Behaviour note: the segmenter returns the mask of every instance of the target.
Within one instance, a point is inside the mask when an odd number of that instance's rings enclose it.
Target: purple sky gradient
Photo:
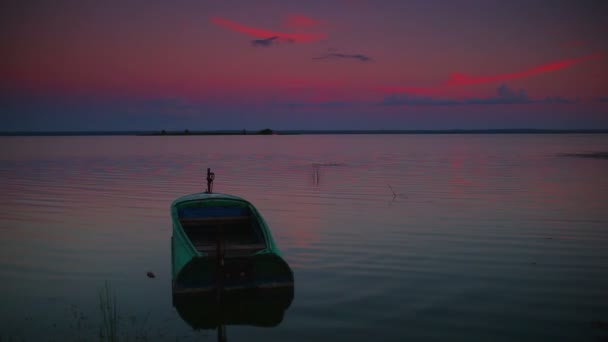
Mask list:
[[[12,1],[0,13],[0,47],[4,53],[0,68],[0,131],[33,130],[134,130],[187,129],[194,130],[237,129],[434,129],[467,128],[608,128],[608,91],[608,2],[602,1],[274,1],[118,1],[99,2],[75,1]]]

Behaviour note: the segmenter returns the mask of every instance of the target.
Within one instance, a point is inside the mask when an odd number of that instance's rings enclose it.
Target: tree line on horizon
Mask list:
[[[236,131],[228,133],[228,131],[199,131],[191,132],[188,128],[183,131],[168,131],[164,129],[157,134],[162,135],[195,135],[200,134],[204,135],[211,134],[237,134]],[[243,135],[251,134],[258,135],[271,135],[275,133],[272,129],[266,128],[256,132],[250,133],[245,129],[242,130],[240,134]]]

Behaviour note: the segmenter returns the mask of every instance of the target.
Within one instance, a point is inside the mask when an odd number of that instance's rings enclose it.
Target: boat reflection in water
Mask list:
[[[233,291],[216,293],[182,294],[173,296],[173,303],[181,318],[194,329],[218,329],[218,335],[225,335],[225,325],[246,325],[262,327],[273,327],[279,325],[282,321],[285,313],[293,299],[293,287]]]
[[[172,249],[173,303],[182,318],[195,329],[218,329],[218,340],[225,341],[225,325],[233,324],[261,326],[276,326],[282,321],[284,313],[291,303],[294,293],[294,280],[292,272],[275,243],[267,223],[251,203],[237,196],[212,193],[213,174],[208,170],[208,192],[179,197],[171,206],[173,233],[171,240]]]
[[[221,252],[211,255],[194,257],[181,268],[173,282],[173,304],[182,319],[194,329],[217,329],[218,341],[226,341],[226,325],[247,325],[263,327],[273,327],[280,324],[294,297],[294,284],[293,275],[288,265],[280,256],[270,253],[238,257],[223,257]]]

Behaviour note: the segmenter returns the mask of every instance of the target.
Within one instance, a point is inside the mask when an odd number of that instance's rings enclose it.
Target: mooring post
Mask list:
[[[214,173],[210,171],[210,168],[208,168],[207,171],[207,193],[212,193],[213,191],[213,182],[215,177]]]

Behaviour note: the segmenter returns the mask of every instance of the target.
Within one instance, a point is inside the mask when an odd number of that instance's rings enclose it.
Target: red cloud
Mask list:
[[[384,86],[375,88],[386,93],[406,93],[422,95],[439,95],[450,87],[454,86],[473,85],[486,83],[499,82],[522,78],[559,70],[567,68],[579,63],[604,57],[604,53],[600,52],[580,57],[561,60],[545,64],[521,71],[517,72],[501,74],[481,76],[471,76],[461,73],[452,73],[448,80],[439,85],[428,87],[394,86]]]
[[[517,72],[503,74],[479,76],[471,76],[460,73],[453,73],[445,83],[445,85],[451,86],[464,85],[471,85],[485,83],[505,81],[532,76],[548,72],[564,69],[585,61],[601,58],[604,53],[594,53],[585,56],[557,61],[538,66],[525,70]]]
[[[217,25],[225,27],[234,31],[246,34],[255,37],[261,38],[278,37],[277,39],[282,41],[303,42],[312,42],[327,38],[327,34],[323,33],[285,33],[257,28],[246,26],[230,20],[218,17],[213,17],[209,20]]]
[[[284,26],[288,27],[299,28],[308,28],[321,25],[323,23],[319,21],[310,17],[309,17],[302,15],[290,15],[284,22]]]

